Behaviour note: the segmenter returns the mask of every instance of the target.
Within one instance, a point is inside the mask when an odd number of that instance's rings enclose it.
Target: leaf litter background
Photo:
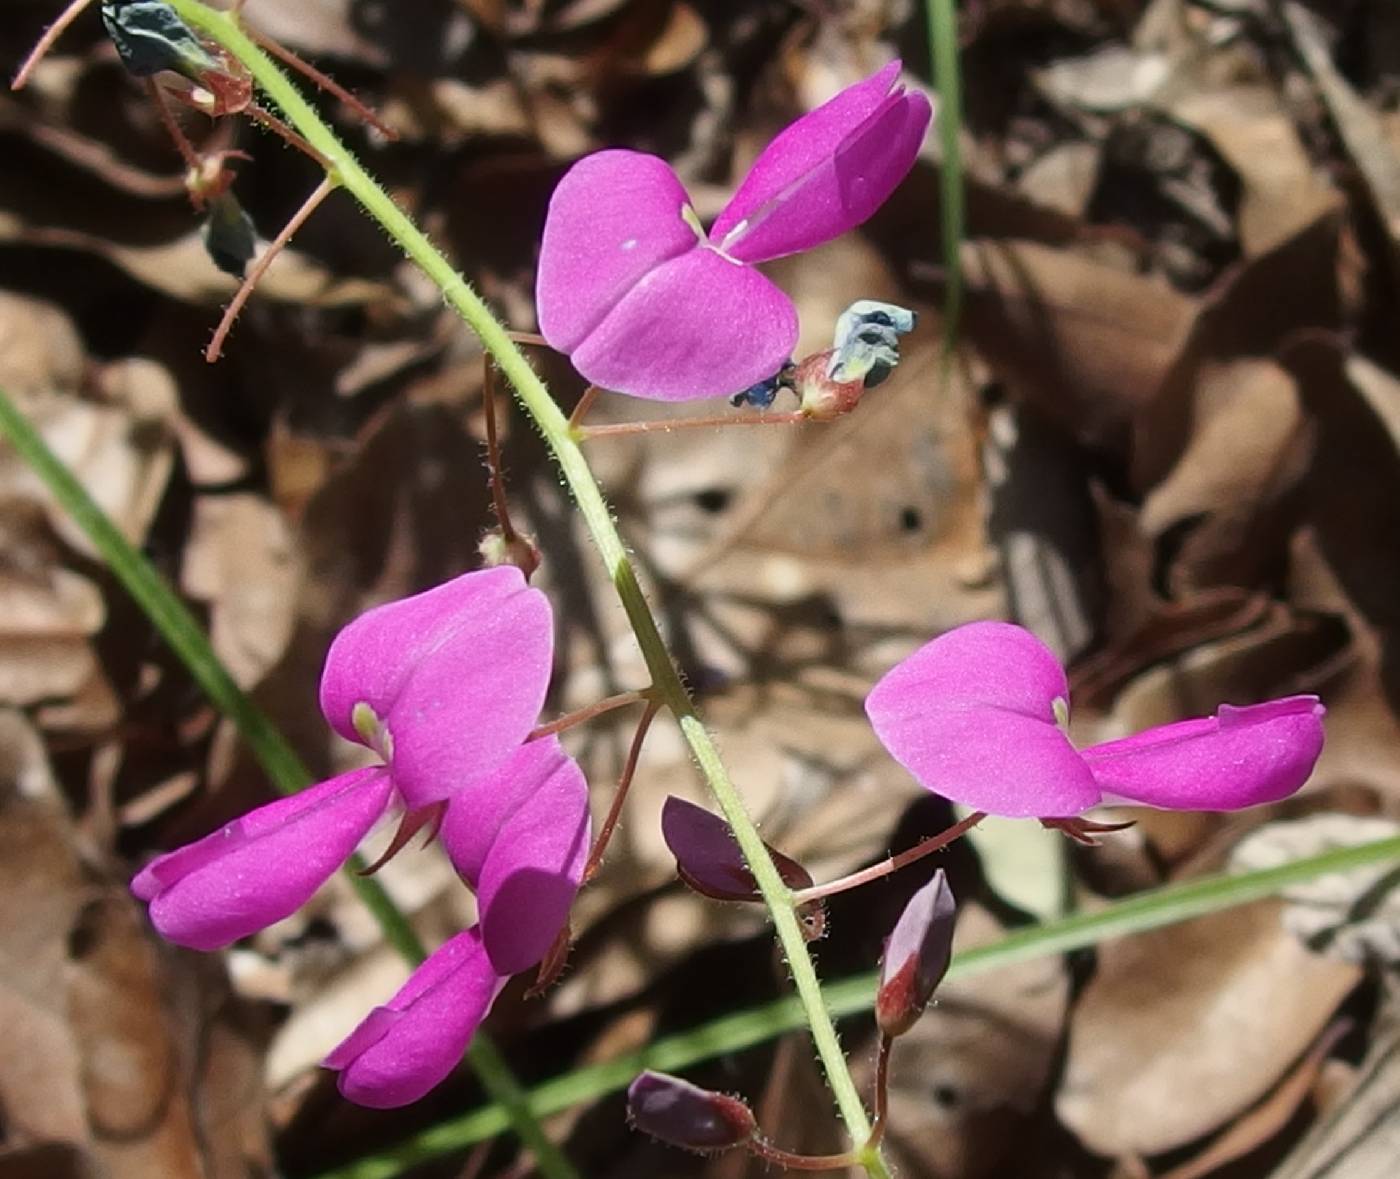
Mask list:
[[[950,821],[876,746],[859,708],[872,679],[933,632],[968,619],[1014,613],[1072,661],[1079,733],[1086,741],[1265,695],[1316,690],[1329,703],[1329,743],[1312,785],[1286,805],[1232,817],[1153,814],[1087,853],[1026,825],[995,824],[948,855],[968,946],[1029,920],[1231,864],[1253,866],[1394,832],[1400,815],[1400,332],[1400,8],[1377,0],[967,0],[961,11],[970,191],[965,349],[942,363],[937,144],[866,230],[771,269],[798,302],[808,352],[855,297],[895,299],[922,313],[898,374],[834,426],[605,440],[590,447],[687,673],[768,839],[822,876],[853,869]],[[489,518],[481,464],[481,354],[468,332],[342,195],[327,202],[262,284],[218,367],[198,355],[232,286],[205,258],[170,145],[89,13],[21,95],[0,98],[0,377],[108,511],[203,613],[221,656],[324,773],[348,764],[316,715],[314,687],[328,637],[356,611],[466,569]],[[481,1102],[465,1073],[410,1110],[377,1114],[343,1104],[315,1063],[404,970],[340,881],[303,912],[222,958],[175,951],[153,939],[123,885],[139,862],[267,798],[259,772],[36,480],[0,450],[0,532],[0,1178],[312,1175]],[[892,1153],[907,1176],[1389,1177],[1400,1138],[1400,908],[1373,873],[948,988],[895,1055]],[[710,216],[769,134],[896,53],[928,78],[921,12],[906,0],[801,3],[778,0],[249,0],[250,18],[372,101],[403,136],[385,147],[334,109],[343,130],[516,329],[531,329],[534,250],[551,185],[578,154],[618,143],[666,155]],[[658,723],[606,871],[579,901],[571,973],[542,1003],[508,990],[491,1023],[525,1080],[539,1080],[781,992],[784,981],[756,914],[696,900],[676,885],[656,819],[667,792],[704,801],[678,737]],[[536,436],[515,419],[507,443],[514,504],[541,544],[561,626],[556,708],[644,682],[639,656]],[[800,1036],[696,1069],[697,1081],[751,1095],[771,1136],[789,1148],[834,1149],[834,1122]],[[739,1177],[760,1171],[742,1158],[693,1160],[630,1135],[615,1097],[551,1123],[589,1175]],[[248,128],[190,122],[201,137],[253,151],[235,190],[269,237],[316,182],[310,164]],[[867,968],[920,872],[834,902],[820,967],[831,978]],[[471,920],[470,900],[436,851],[401,856],[382,879],[433,941]],[[621,718],[573,738],[604,807],[630,732]],[[57,11],[57,1],[11,0],[0,33],[7,73]],[[423,1176],[518,1174],[505,1143],[418,1169]],[[562,362],[540,358],[561,401],[580,391]],[[867,1023],[856,1020],[847,1043],[868,1072]],[[612,398],[600,417],[663,411]]]

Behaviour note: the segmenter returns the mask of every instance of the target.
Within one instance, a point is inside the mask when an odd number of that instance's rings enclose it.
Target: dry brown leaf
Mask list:
[[[1392,243],[1392,267],[1400,262],[1400,154],[1393,149],[1379,115],[1356,94],[1333,62],[1320,20],[1308,9],[1294,0],[1285,0],[1281,8],[1295,45],[1320,90],[1344,144],[1365,180],[1378,213]]]
[[[1167,573],[1166,584],[1173,595],[1217,585],[1262,586],[1274,581],[1284,559],[1286,535],[1295,525],[1300,510],[1295,492],[1305,475],[1311,440],[1294,380],[1282,367],[1268,360],[1243,359],[1203,365],[1197,376],[1192,413],[1192,433],[1178,462],[1144,500],[1138,524],[1158,544],[1174,528],[1189,527]]]
[[[290,530],[279,510],[262,497],[249,493],[201,496],[195,500],[193,521],[184,554],[180,585],[187,595],[210,603],[210,636],[216,653],[240,687],[252,687],[278,661],[289,642],[294,622],[297,590],[301,579]]]
[[[0,1064],[0,1098],[5,1105],[7,1145],[13,1148],[60,1144],[88,1158],[94,1172],[111,1179],[235,1179],[268,1155],[258,1110],[259,1086],[246,1035],[217,1022],[239,1015],[227,1007],[216,961],[174,957],[152,937],[140,908],[121,885],[101,878],[85,865],[63,805],[50,790],[36,794],[35,781],[48,775],[41,750],[14,716],[0,730],[5,745],[0,795],[0,1019],[11,1042]]]
[[[1296,235],[1320,217],[1338,210],[1343,198],[1314,168],[1302,145],[1294,124],[1273,88],[1255,85],[1188,91],[1170,105],[1173,115],[1205,134],[1239,176],[1243,185],[1237,216],[1241,248],[1246,258],[1262,255]]]
[[[1154,1154],[1186,1144],[1230,1120],[1263,1096],[1319,1033],[1361,976],[1357,968],[1309,953],[1282,927],[1279,902],[1266,901],[1106,944],[1099,949],[1099,968],[1074,1010],[1063,1082],[1056,1101],[1057,1113],[1091,1151],[1112,1156]]]
[[[68,315],[54,304],[0,290],[0,386],[12,397],[24,402],[62,392],[76,392],[83,381],[86,361],[82,340]]]
[[[1195,302],[1160,283],[1034,243],[974,241],[964,247],[963,262],[968,283],[967,334],[993,370],[1042,414],[1060,423],[1082,441],[1094,445],[1122,445],[1125,430],[1162,385],[1190,331],[1196,312]]]

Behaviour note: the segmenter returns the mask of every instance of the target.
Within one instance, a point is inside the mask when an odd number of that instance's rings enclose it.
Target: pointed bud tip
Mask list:
[[[881,979],[876,1001],[876,1017],[883,1034],[893,1037],[908,1031],[922,1012],[945,974],[951,961],[952,942],[956,918],[956,902],[943,870],[939,869],[930,881],[910,898],[887,943],[881,964]]]
[[[701,1088],[677,1077],[647,1070],[638,1076],[628,1088],[628,1116],[633,1127],[665,1143],[699,1153],[715,1153],[743,1145],[756,1135],[757,1125],[751,1110],[741,1099]]]

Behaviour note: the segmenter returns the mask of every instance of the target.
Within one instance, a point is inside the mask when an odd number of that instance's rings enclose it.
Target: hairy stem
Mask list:
[[[867,1142],[870,1121],[852,1078],[801,931],[791,890],[784,884],[734,786],[676,668],[649,607],[610,510],[564,415],[505,327],[497,321],[481,298],[332,132],[275,63],[227,16],[193,0],[170,0],[178,14],[238,58],[299,133],[326,159],[340,182],[424,272],[480,338],[551,448],[627,615],[649,669],[657,697],[673,712],[703,775],[731,827],[767,905],[846,1130],[855,1144]],[[877,1149],[861,1151],[861,1162],[873,1179],[888,1179],[889,1172]]]

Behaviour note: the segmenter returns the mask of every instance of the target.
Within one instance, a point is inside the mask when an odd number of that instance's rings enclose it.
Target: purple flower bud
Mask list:
[[[913,1026],[949,967],[956,914],[955,900],[943,870],[939,868],[928,883],[913,895],[903,911],[885,947],[875,1008],[876,1019],[883,1033],[890,1037],[901,1035]]]
[[[662,819],[663,838],[677,861],[677,872],[683,882],[701,895],[723,901],[752,901],[762,899],[757,884],[726,822],[719,816],[677,796],[668,796],[663,806]],[[808,888],[813,882],[810,873],[799,863],[765,843],[784,882],[792,889]]]
[[[668,1144],[699,1153],[715,1153],[741,1146],[753,1139],[757,1132],[756,1120],[746,1103],[737,1098],[700,1088],[680,1078],[659,1072],[647,1071],[638,1076],[628,1089],[628,1115],[634,1127]]]

